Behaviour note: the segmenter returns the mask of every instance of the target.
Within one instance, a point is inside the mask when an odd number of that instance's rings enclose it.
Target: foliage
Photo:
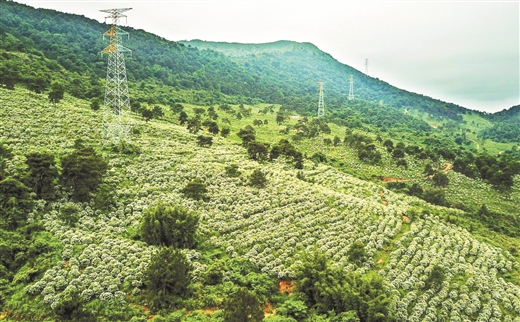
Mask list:
[[[79,220],[79,210],[78,206],[73,203],[66,203],[61,205],[59,212],[58,219],[62,220],[68,225],[72,227],[74,227]]]
[[[101,103],[99,98],[97,97],[95,97],[91,99],[91,101],[90,106],[93,111],[98,111],[100,108]]]
[[[434,287],[440,287],[444,281],[445,279],[445,271],[441,266],[437,265],[435,265],[431,271],[430,275],[428,277],[425,281],[425,287],[426,289],[430,289]]]
[[[255,141],[255,138],[256,132],[252,126],[248,125],[244,128],[240,129],[241,130],[237,133],[238,137],[242,139],[242,145],[245,147],[247,147],[250,142]]]
[[[206,184],[205,184],[198,178],[197,178],[189,182],[188,183],[181,191],[186,197],[197,200],[207,200],[208,198],[206,194],[207,194],[208,190]]]
[[[378,320],[389,306],[398,321],[474,320],[487,321],[510,321],[520,314],[517,259],[518,231],[518,152],[509,145],[483,144],[475,133],[494,126],[498,119],[475,112],[465,125],[466,109],[398,90],[383,82],[362,75],[355,85],[361,99],[351,101],[341,98],[345,77],[352,71],[310,45],[287,42],[250,46],[241,55],[230,58],[212,50],[202,51],[133,30],[129,48],[146,53],[128,61],[130,86],[133,106],[184,106],[145,126],[145,121],[132,114],[140,132],[133,142],[141,152],[128,154],[104,148],[111,166],[95,189],[95,202],[67,202],[69,185],[56,186],[53,200],[32,200],[35,195],[17,183],[33,186],[23,155],[46,148],[56,157],[80,148],[70,149],[73,137],[93,142],[101,138],[101,115],[89,109],[90,102],[74,98],[100,98],[105,66],[94,53],[105,47],[99,36],[107,27],[81,17],[33,8],[0,0],[0,95],[2,124],[0,150],[0,183],[10,179],[10,200],[2,199],[1,216],[10,211],[19,224],[0,231],[0,305],[7,310],[8,319],[53,320],[52,310],[67,302],[71,289],[77,288],[83,302],[81,312],[97,312],[97,319],[110,321],[146,318],[141,309],[151,291],[143,289],[144,275],[155,249],[135,237],[147,206],[159,203],[180,204],[201,214],[200,231],[215,248],[184,250],[194,279],[184,300],[168,295],[165,305],[186,307],[175,319],[196,320],[222,320],[222,311],[206,317],[196,309],[218,306],[241,285],[253,291],[261,303],[268,301],[295,311],[303,311],[301,292],[288,299],[273,292],[274,279],[296,279],[300,250],[315,247],[326,257],[326,268],[315,277],[331,288],[314,285],[321,295],[315,307],[307,307],[307,321]],[[234,134],[258,118],[255,138],[274,147],[296,133],[293,149],[302,154],[299,173],[280,160],[261,165],[251,160],[235,144],[240,142]],[[197,148],[196,135],[191,135],[174,120],[183,113],[215,122],[220,127],[226,122],[232,134],[206,149]],[[326,77],[328,116],[318,121],[309,116],[315,114],[315,75]],[[452,161],[454,171],[445,170],[451,184],[439,190],[420,172],[430,161],[432,173]],[[183,187],[195,177],[205,183],[205,203],[178,197]],[[52,79],[61,79],[69,96],[60,101],[60,109],[48,108],[47,90]],[[269,180],[268,188],[261,190],[246,188],[239,171],[261,170]],[[371,293],[368,307],[341,312],[325,311],[326,307],[338,307],[365,293]],[[359,179],[395,177],[409,180],[386,186],[405,193],[390,192],[379,183]],[[355,241],[362,243],[367,259],[353,264],[349,258]],[[281,103],[283,131],[277,128],[277,110],[268,104],[254,105],[262,100]],[[75,205],[73,230],[61,218],[69,205]],[[430,289],[426,285],[438,265],[443,268],[443,278]],[[432,206],[407,194],[465,210]],[[378,298],[378,276],[383,279],[387,296]],[[481,149],[469,152],[468,138],[480,141]],[[218,117],[211,106],[221,106],[227,117]],[[353,129],[344,144],[340,142],[346,126]],[[390,137],[395,145],[390,152],[383,142]],[[395,149],[405,152],[399,159],[391,158]],[[503,151],[500,155],[486,153],[485,148]],[[70,29],[80,41],[68,40]],[[306,156],[313,156],[322,161],[314,164]],[[166,308],[161,316],[177,314]],[[358,294],[361,285],[370,285]],[[208,108],[189,104],[198,102]],[[323,145],[333,138],[333,145]]]
[[[357,263],[362,262],[366,260],[366,253],[364,245],[360,242],[356,242],[351,245],[349,250],[347,253],[348,259],[349,261]]]
[[[49,93],[48,96],[50,102],[54,104],[58,103],[62,98],[63,100],[64,92],[64,86],[62,83],[55,81],[54,80],[51,84],[51,88]]]
[[[267,160],[269,153],[269,144],[262,143],[255,141],[250,141],[247,145],[247,150],[249,157],[253,160],[259,161],[263,161]]]
[[[151,304],[156,308],[167,308],[176,303],[176,297],[184,297],[188,295],[188,286],[191,280],[190,273],[193,269],[191,264],[183,253],[179,250],[169,247],[164,247],[157,252],[152,258],[144,274],[143,280],[148,291],[148,297]]]
[[[255,294],[249,291],[245,288],[240,288],[224,302],[224,314],[223,316],[225,321],[234,322],[251,322],[262,321],[264,317],[264,314],[260,303]]]
[[[72,191],[72,199],[79,201],[88,201],[91,197],[91,193],[101,184],[103,176],[104,176],[107,170],[107,163],[99,153],[91,146],[85,146],[81,145],[75,147],[74,151],[64,156],[61,160],[62,172],[59,179],[61,184],[66,187],[69,187]]]
[[[308,308],[305,303],[305,302],[301,300],[296,298],[295,296],[292,296],[285,300],[283,304],[277,307],[276,314],[287,317],[291,317],[298,321],[300,321],[306,318],[308,313]]]
[[[8,177],[0,182],[0,228],[7,230],[14,230],[26,223],[27,214],[30,212],[33,206],[33,201],[29,193],[30,190],[22,182],[10,177]]]
[[[266,182],[267,184],[267,179],[264,173],[259,169],[255,169],[251,174],[249,177],[249,184],[254,187],[261,188],[265,187]]]
[[[32,152],[26,155],[26,163],[28,166],[28,182],[34,193],[36,193],[37,198],[45,199],[49,199],[53,196],[54,190],[54,185],[55,181],[58,177],[58,173],[54,156],[48,151],[40,151],[38,152]]]
[[[77,291],[73,291],[73,292],[66,294],[65,298],[57,305],[53,309],[54,313],[59,317],[60,321],[95,321],[95,315],[83,309],[84,300],[82,299],[80,295]]]
[[[361,321],[396,321],[392,316],[390,304],[391,299],[386,292],[386,288],[381,277],[367,274],[363,276],[354,273],[348,272],[341,268],[337,267],[330,267],[325,256],[315,251],[314,253],[306,253],[302,258],[302,263],[298,268],[298,291],[305,295],[307,305],[322,313],[326,313],[330,311],[337,313],[352,311],[356,311],[358,316]]]
[[[232,177],[238,177],[241,175],[241,171],[239,171],[239,168],[237,164],[231,164],[225,167],[225,172],[227,176]]]
[[[172,246],[176,248],[192,248],[196,246],[196,232],[199,221],[199,216],[185,208],[175,205],[174,206],[164,203],[159,203],[156,205],[148,208],[144,211],[140,229],[141,236],[144,241],[151,245],[168,246]]]
[[[201,128],[201,123],[199,118],[195,117],[192,118],[187,120],[187,128],[190,133],[195,134],[199,132]]]
[[[205,135],[200,135],[198,136],[197,137],[197,144],[202,147],[210,147],[213,143],[213,137],[203,136]]]
[[[447,205],[446,195],[444,190],[440,188],[430,188],[428,189],[424,189],[422,196],[423,199],[428,202],[436,205],[445,206]]]
[[[435,185],[435,186],[442,187],[446,187],[449,183],[449,179],[447,175],[445,173],[441,172],[436,172],[432,178],[432,179]]]

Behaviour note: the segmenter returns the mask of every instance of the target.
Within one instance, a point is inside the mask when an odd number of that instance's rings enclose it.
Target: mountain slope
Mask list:
[[[132,86],[137,82],[149,79],[157,83],[177,89],[204,90],[245,98],[254,98],[276,103],[283,103],[285,99],[306,97],[314,103],[318,82],[325,82],[328,107],[332,110],[341,106],[341,100],[348,93],[350,73],[354,76],[355,92],[357,98],[373,102],[381,102],[390,107],[405,109],[416,108],[436,116],[461,121],[460,113],[466,113],[464,108],[398,89],[380,80],[367,77],[358,71],[337,61],[311,44],[300,44],[288,41],[261,45],[246,45],[198,42],[183,42],[194,47],[199,46],[212,49],[202,51],[169,41],[143,31],[125,28],[131,35],[125,45],[133,51],[132,59],[127,59],[127,69]],[[50,10],[37,10],[28,6],[2,0],[0,4],[3,13],[0,17],[0,29],[3,35],[11,34],[22,43],[17,49],[2,44],[3,50],[39,51],[48,58],[55,60],[68,71],[104,79],[104,59],[98,54],[106,45],[101,36],[110,26],[81,16],[65,14]]]
[[[347,65],[342,64],[310,43],[299,43],[288,41],[281,41],[265,44],[233,44],[194,40],[180,42],[200,49],[214,50],[224,53],[235,61],[241,63],[250,73],[261,72],[264,77],[272,77],[274,82],[278,81],[278,89],[289,83],[294,88],[301,87],[305,89],[301,94],[317,92],[316,82],[324,82],[326,96],[332,99],[328,106],[333,109],[339,107],[341,103],[333,101],[345,98],[348,93],[350,74],[354,77],[355,96],[360,99],[375,102],[383,102],[390,107],[399,108],[413,108],[439,116],[458,121],[463,120],[459,114],[466,113],[465,109],[457,105],[446,103],[399,89],[381,80],[368,77],[359,71]]]

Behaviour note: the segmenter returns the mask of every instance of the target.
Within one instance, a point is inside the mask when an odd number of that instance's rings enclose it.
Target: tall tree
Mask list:
[[[77,201],[84,202],[90,200],[90,193],[95,191],[95,190],[102,181],[102,179],[107,170],[108,164],[103,158],[93,147],[77,144],[75,150],[61,159],[62,171],[59,181],[65,187],[71,188],[72,192],[72,197]]]
[[[192,270],[192,266],[182,251],[169,247],[165,247],[153,256],[144,274],[143,279],[148,291],[148,296],[151,304],[156,308],[167,308],[172,306],[175,302],[175,296],[186,296],[188,293],[188,286],[191,280],[190,274]]]
[[[247,146],[247,150],[248,154],[251,159],[259,161],[263,161],[267,159],[268,158],[269,150],[269,144],[257,142],[258,141],[250,141]]]
[[[63,100],[65,89],[64,91],[64,86],[61,82],[55,81],[54,80],[51,84],[51,88],[48,97],[51,103],[55,104],[59,102],[62,98]]]
[[[170,246],[178,248],[193,248],[196,244],[196,232],[199,220],[199,216],[185,208],[178,206],[174,206],[164,203],[160,203],[148,208],[144,211],[140,229],[141,235],[144,241],[151,245]]]
[[[14,230],[26,223],[27,214],[28,214],[34,205],[29,193],[30,189],[26,187],[22,182],[10,177],[8,177],[0,182],[0,229]]]
[[[245,147],[247,147],[249,143],[250,142],[255,140],[256,131],[254,129],[251,125],[248,125],[244,128],[240,129],[240,130],[237,134],[242,140],[242,145]]]
[[[46,199],[50,198],[54,191],[54,182],[58,177],[58,173],[54,156],[48,151],[41,151],[37,152],[32,152],[26,155],[26,163],[28,166],[29,173],[28,175],[29,185],[36,194],[37,198]]]
[[[264,314],[260,303],[255,293],[250,292],[247,288],[240,288],[227,299],[224,304],[223,313],[224,320],[227,322],[258,322],[264,320]]]

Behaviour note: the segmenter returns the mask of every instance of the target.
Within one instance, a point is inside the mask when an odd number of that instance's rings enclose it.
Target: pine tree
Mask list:
[[[240,288],[226,300],[224,304],[223,313],[224,321],[229,322],[253,322],[262,321],[264,317],[264,314],[260,303],[256,295],[245,288]]]
[[[179,248],[193,248],[196,244],[196,231],[198,226],[199,218],[197,214],[191,212],[184,208],[163,203],[160,203],[155,206],[147,208],[144,212],[142,222],[140,227],[141,235],[144,241],[151,245],[172,246]]]
[[[192,269],[192,265],[181,251],[170,247],[165,247],[153,256],[147,269],[144,274],[143,280],[149,292],[148,295],[150,302],[156,308],[164,308],[171,307],[175,302],[175,296],[184,296],[188,295],[188,286],[191,280],[190,275]]]
[[[58,173],[54,156],[48,151],[41,151],[39,152],[32,152],[26,155],[26,164],[28,165],[29,175],[28,174],[29,185],[36,194],[37,198],[46,199],[50,198],[52,196],[54,189],[54,180],[58,178]]]
[[[62,158],[61,163],[63,169],[59,181],[64,187],[68,187],[72,189],[72,196],[74,200],[82,202],[88,201],[90,198],[90,193],[94,191],[102,181],[103,176],[105,175],[108,165],[101,155],[96,152],[94,148],[90,147],[86,147],[79,143],[74,151]]]

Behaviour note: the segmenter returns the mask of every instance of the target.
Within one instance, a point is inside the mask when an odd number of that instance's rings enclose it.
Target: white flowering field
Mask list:
[[[210,235],[212,244],[223,246],[233,256],[245,256],[259,266],[262,271],[285,280],[292,279],[299,252],[316,246],[328,255],[336,265],[361,272],[376,270],[386,281],[395,297],[394,306],[398,321],[520,321],[520,295],[518,262],[507,252],[440,218],[441,211],[457,217],[463,212],[430,206],[431,211],[422,215],[408,218],[410,209],[425,204],[421,200],[394,193],[375,182],[362,181],[328,166],[305,161],[303,172],[306,182],[297,178],[297,170],[281,161],[262,164],[249,160],[245,149],[227,139],[216,137],[211,148],[198,147],[195,136],[184,128],[170,123],[155,120],[148,123],[136,118],[135,126],[143,132],[132,140],[143,152],[137,156],[127,156],[102,149],[103,154],[109,161],[109,173],[104,182],[117,187],[117,205],[107,214],[96,213],[91,204],[78,204],[81,219],[73,229],[57,219],[59,207],[67,200],[56,201],[44,218],[45,228],[61,240],[64,246],[61,261],[47,271],[39,281],[26,287],[26,292],[51,307],[60,301],[62,294],[76,289],[86,301],[97,297],[103,301],[118,301],[124,304],[132,293],[138,293],[142,284],[141,278],[156,248],[127,237],[139,227],[142,210],[160,200],[181,204],[201,214],[200,233]],[[25,167],[22,154],[33,149],[46,148],[61,156],[72,148],[77,137],[101,146],[101,112],[90,111],[88,103],[67,97],[55,106],[47,102],[46,96],[34,94],[21,89],[12,92],[0,88],[0,136],[18,155],[10,166],[16,169]],[[208,185],[209,201],[195,201],[184,198],[179,190],[196,177]],[[347,262],[347,252],[354,241],[364,243],[369,260],[356,264]],[[445,269],[446,279],[438,289],[425,289],[425,282],[436,264]],[[266,188],[258,189],[247,185],[247,176],[258,167],[267,175]],[[187,251],[188,258],[195,264],[195,279],[206,271],[205,265],[198,262],[199,254],[195,251]],[[236,178],[226,176],[224,167],[236,163],[243,175]],[[458,186],[464,185],[463,178],[452,177]],[[421,164],[410,164],[411,169],[423,169]],[[453,198],[473,197],[457,195]]]

